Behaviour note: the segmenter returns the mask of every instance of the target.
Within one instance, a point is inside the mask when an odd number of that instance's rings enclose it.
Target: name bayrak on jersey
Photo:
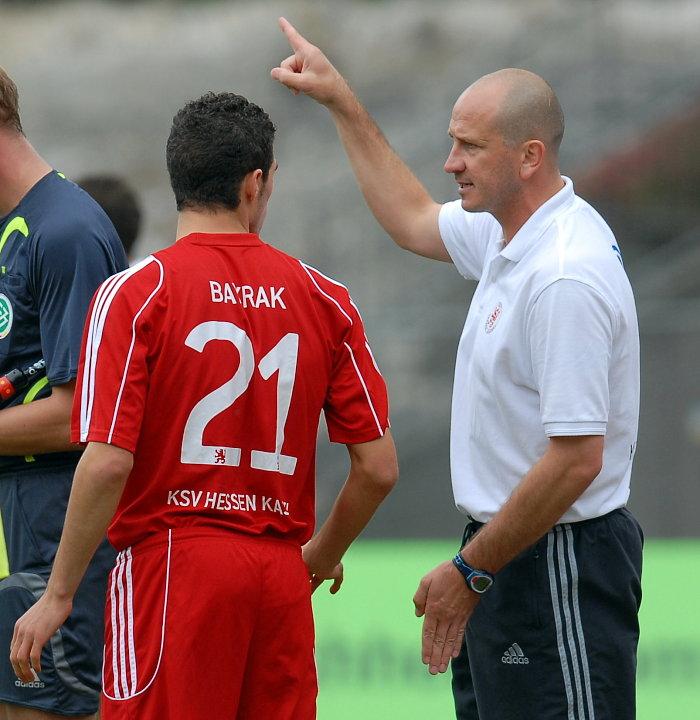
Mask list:
[[[269,512],[289,516],[289,502],[263,495],[259,496],[241,493],[230,493],[210,491],[204,491],[189,489],[168,490],[167,504],[179,507],[206,508],[227,512],[235,511],[244,512]]]
[[[238,286],[232,283],[209,280],[209,287],[212,303],[226,303],[234,305],[240,305],[244,308],[250,307],[256,309],[265,307],[273,308],[287,309],[282,297],[285,287],[276,288],[272,286],[266,287],[261,286],[255,287],[248,285],[242,285]]]

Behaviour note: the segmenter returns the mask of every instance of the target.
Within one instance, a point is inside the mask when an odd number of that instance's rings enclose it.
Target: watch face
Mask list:
[[[489,577],[485,575],[474,575],[471,579],[470,583],[473,590],[478,593],[482,593],[486,591],[491,587],[493,580]]]

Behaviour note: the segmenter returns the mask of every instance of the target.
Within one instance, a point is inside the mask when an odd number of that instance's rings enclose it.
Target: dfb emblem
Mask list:
[[[215,464],[226,464],[226,450],[222,448],[223,449],[216,449],[215,452],[215,461],[214,459]]]
[[[4,294],[0,292],[0,339],[7,337],[12,327],[13,321],[13,310],[12,305],[8,297]]]
[[[492,311],[487,318],[485,325],[485,333],[491,333],[494,329],[497,323],[501,316],[503,311],[501,302],[499,302]]]

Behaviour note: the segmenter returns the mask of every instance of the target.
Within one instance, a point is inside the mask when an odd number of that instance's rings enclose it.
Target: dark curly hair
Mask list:
[[[266,112],[244,97],[231,93],[216,93],[210,92],[184,106],[174,117],[166,149],[167,166],[178,210],[196,207],[221,207],[235,210],[240,202],[240,186],[245,175],[260,168],[266,180],[273,162],[273,145],[275,128]]]

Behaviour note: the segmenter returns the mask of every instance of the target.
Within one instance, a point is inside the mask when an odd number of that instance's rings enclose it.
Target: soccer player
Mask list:
[[[313,268],[263,242],[259,235],[274,186],[273,125],[265,111],[238,95],[209,93],[185,106],[175,116],[167,147],[167,165],[179,212],[177,242],[103,284],[95,296],[85,333],[74,415],[73,438],[88,444],[77,471],[56,562],[44,598],[17,624],[10,656],[19,678],[29,680],[33,668],[41,678],[40,649],[65,618],[85,567],[108,522],[110,539],[119,552],[108,588],[102,718],[304,720],[315,717],[316,680],[310,594],[325,579],[333,579],[333,592],[342,580],[341,557],[396,481],[398,467],[389,428],[387,391],[367,342],[361,317],[346,288]],[[330,439],[347,445],[351,470],[326,522],[313,538],[316,428],[324,411]]]
[[[379,129],[326,56],[284,20],[280,22],[294,52],[271,75],[294,91],[306,93],[329,109],[370,209],[399,246],[425,257],[452,263],[464,277],[479,280],[462,333],[455,370],[451,431],[451,471],[456,506],[468,517],[463,548],[424,577],[414,597],[417,615],[423,615],[422,658],[431,673],[445,672],[452,656],[454,696],[459,720],[502,718],[526,720],[631,720],[635,715],[635,678],[643,534],[626,507],[636,442],[639,405],[639,342],[634,299],[614,236],[597,212],[575,194],[572,182],[560,174],[558,156],[565,120],[554,90],[539,76],[521,69],[505,69],[476,80],[456,100],[448,128],[453,145],[443,169],[454,176],[460,199],[437,204],[389,146]]]
[[[24,135],[19,115],[17,87],[0,67],[0,375],[3,379],[0,397],[0,646],[9,647],[15,622],[44,592],[63,524],[72,478],[81,450],[70,442],[70,418],[83,326],[91,298],[101,281],[126,267],[123,248],[107,216],[87,194],[56,171],[37,154]],[[114,551],[103,541],[75,597],[71,615],[60,632],[55,633],[42,657],[42,678],[17,679],[6,656],[0,657],[0,720],[93,716],[99,704],[104,594],[108,572],[114,561]]]

